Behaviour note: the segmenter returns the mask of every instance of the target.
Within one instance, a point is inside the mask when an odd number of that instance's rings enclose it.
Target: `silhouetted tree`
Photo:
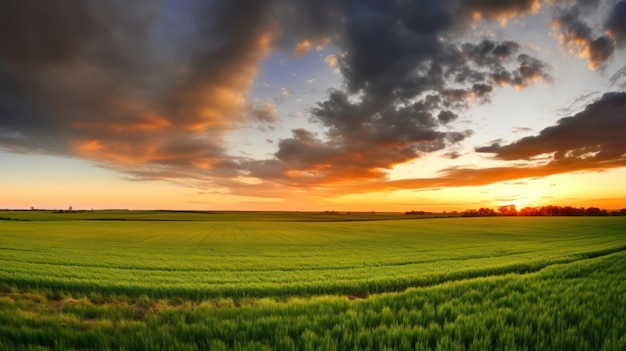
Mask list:
[[[481,216],[495,216],[496,214],[496,213],[493,209],[489,208],[483,208],[485,207],[478,209],[478,215]]]
[[[476,210],[467,210],[463,212],[462,216],[465,217],[477,217],[479,216],[479,212]]]
[[[586,209],[585,214],[587,216],[599,216],[603,215],[603,213],[601,209],[596,207],[590,207]]]
[[[464,211],[461,216],[467,217],[492,216],[499,214],[503,216],[580,216],[606,216],[610,215],[617,216],[621,215],[626,216],[626,208],[618,211],[614,211],[610,212],[605,209],[601,209],[597,207],[590,207],[586,209],[582,207],[578,208],[570,206],[561,207],[561,206],[550,205],[538,207],[524,207],[518,211],[514,205],[505,205],[498,208],[497,212],[490,208],[481,207],[477,210],[473,209]],[[406,214],[417,214],[415,210],[410,212]],[[454,214],[456,212],[450,212]]]
[[[513,216],[517,215],[517,210],[515,206],[516,205],[506,205],[498,208],[498,210],[502,215],[507,216]]]

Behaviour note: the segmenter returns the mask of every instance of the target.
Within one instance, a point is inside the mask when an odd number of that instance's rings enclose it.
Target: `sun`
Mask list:
[[[526,207],[532,207],[532,199],[523,197],[519,197],[514,199],[513,199],[501,204],[501,206],[514,206],[516,210],[516,211],[520,211],[522,209]]]
[[[530,205],[528,199],[518,199],[512,202],[512,204],[517,208],[515,209],[519,210]]]

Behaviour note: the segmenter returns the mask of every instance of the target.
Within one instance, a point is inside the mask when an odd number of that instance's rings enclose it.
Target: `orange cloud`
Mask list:
[[[93,120],[95,121],[84,120],[71,122],[70,126],[75,129],[84,130],[92,130],[97,131],[108,130],[112,132],[125,132],[129,133],[157,131],[157,130],[169,128],[173,126],[169,120],[161,116],[154,114],[145,114],[139,117],[134,121],[130,121],[126,123],[123,123],[115,121],[111,121]]]
[[[324,60],[325,60],[329,67],[333,68],[337,66],[338,64],[338,56],[336,55],[327,55]]]
[[[90,119],[77,116],[69,124],[77,133],[76,138],[68,142],[79,156],[110,165],[118,164],[128,169],[145,167],[162,170],[165,174],[167,168],[183,166],[203,170],[213,169],[218,159],[229,159],[225,154],[223,137],[227,132],[237,128],[247,108],[243,94],[250,86],[257,72],[260,61],[269,53],[273,38],[269,32],[257,34],[246,48],[247,53],[230,61],[227,71],[211,72],[205,79],[194,77],[188,84],[159,102],[138,98],[134,100],[127,97],[114,98],[111,104],[111,116],[122,116],[126,118],[106,118]]]
[[[294,47],[293,55],[295,58],[299,58],[307,54],[311,47],[312,47],[312,43],[308,40],[304,40],[296,44],[295,49]]]
[[[292,55],[295,58],[301,58],[309,52],[311,48],[315,47],[316,51],[320,51],[331,42],[330,37],[323,37],[315,39],[304,39],[295,44]]]
[[[538,13],[541,9],[542,5],[540,0],[518,0],[516,1],[481,1],[469,2],[463,6],[469,11],[471,19],[475,22],[486,19],[494,20],[500,23],[504,28],[510,19],[517,17]]]
[[[615,38],[607,35],[594,35],[592,28],[586,22],[578,6],[573,6],[567,9],[557,9],[557,16],[553,19],[552,26],[552,30],[559,30],[558,40],[563,48],[571,54],[581,58],[587,59],[590,70],[598,70],[608,59],[612,57],[615,48],[616,42]]]
[[[154,161],[157,147],[154,145],[143,145],[139,146],[134,143],[122,142],[111,142],[100,140],[85,140],[75,142],[74,147],[79,154],[83,157],[89,159],[108,162],[130,166],[136,166]]]
[[[263,188],[280,187],[291,190],[312,189],[320,196],[334,196],[367,192],[471,186],[478,186],[518,179],[540,177],[575,172],[597,172],[615,168],[626,167],[626,139],[622,136],[626,126],[626,93],[610,93],[588,106],[580,113],[562,119],[555,125],[544,129],[536,136],[526,137],[508,145],[493,145],[476,149],[480,153],[493,153],[496,158],[509,161],[517,161],[518,164],[486,168],[450,168],[440,171],[438,177],[396,180],[388,180],[385,170],[406,160],[393,150],[403,147],[401,143],[388,143],[385,147],[367,148],[357,143],[344,149],[325,143],[314,134],[303,130],[294,131],[294,138],[281,141],[280,151],[277,155],[278,160],[251,163],[245,166],[255,178],[264,179],[263,183],[232,189],[239,194],[258,194]]]

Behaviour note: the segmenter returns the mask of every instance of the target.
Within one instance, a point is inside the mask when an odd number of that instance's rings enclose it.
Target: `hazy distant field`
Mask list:
[[[161,346],[166,348],[323,349],[418,349],[422,348],[475,349],[515,347],[533,349],[619,349],[626,345],[626,253],[626,217],[455,218],[420,219],[396,214],[230,213],[118,212],[53,213],[0,211],[0,281],[0,349],[36,345],[52,348],[113,348],[142,349]]]

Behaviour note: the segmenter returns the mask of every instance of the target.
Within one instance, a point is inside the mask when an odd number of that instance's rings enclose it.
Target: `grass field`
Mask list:
[[[0,282],[0,349],[38,348],[151,349],[425,349],[626,349],[626,217],[579,217],[417,218],[394,214],[226,213],[144,212],[115,211],[68,213],[0,211]]]

